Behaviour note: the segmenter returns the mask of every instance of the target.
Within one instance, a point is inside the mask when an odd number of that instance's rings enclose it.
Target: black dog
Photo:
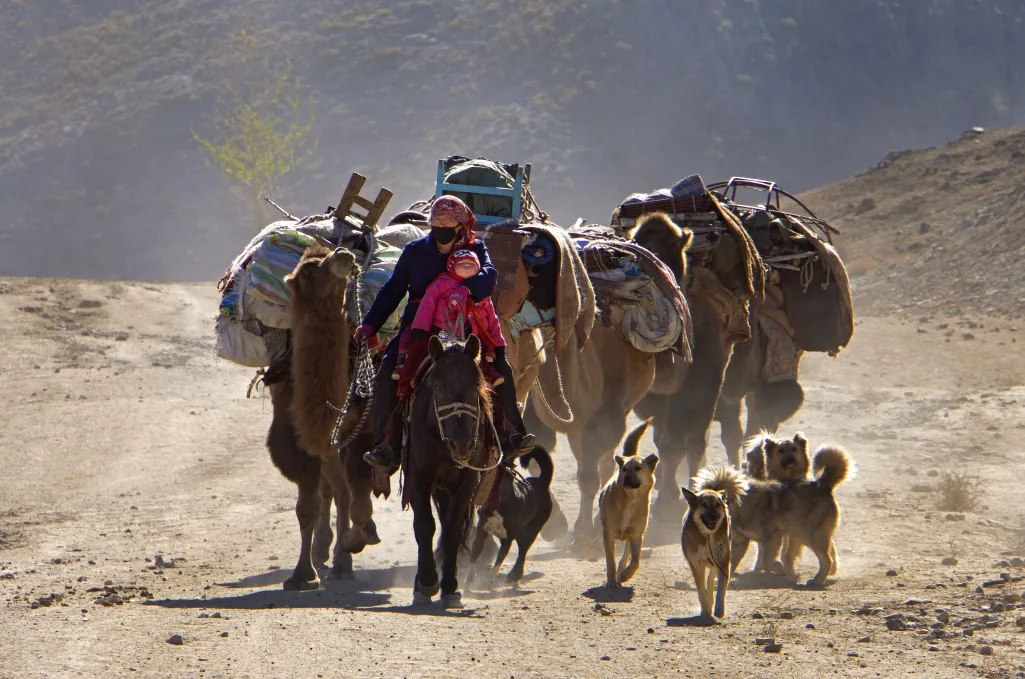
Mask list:
[[[514,584],[522,578],[527,553],[551,515],[553,504],[550,487],[553,476],[553,464],[550,454],[543,446],[536,445],[533,450],[520,457],[520,465],[526,469],[532,460],[540,467],[540,476],[523,478],[509,470],[504,469],[499,492],[499,507],[497,513],[484,508],[479,509],[479,520],[471,553],[471,574],[476,575],[476,563],[482,552],[489,534],[499,539],[500,544],[495,563],[491,571],[492,579],[496,576],[510,550],[513,540],[517,543],[518,553],[516,563],[507,576],[507,581]]]

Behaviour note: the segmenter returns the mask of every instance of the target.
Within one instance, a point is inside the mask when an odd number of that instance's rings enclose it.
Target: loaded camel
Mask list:
[[[284,584],[285,590],[317,590],[320,582],[315,566],[325,563],[332,538],[330,523],[330,499],[334,500],[337,513],[338,540],[333,553],[332,573],[341,578],[352,577],[352,554],[380,541],[372,520],[371,471],[357,453],[370,446],[358,437],[341,456],[331,444],[338,413],[330,404],[345,404],[350,384],[350,325],[344,310],[346,285],[350,277],[359,273],[353,253],[341,247],[333,251],[319,246],[307,249],[293,272],[284,279],[292,294],[291,355],[270,368],[264,378],[272,398],[273,416],[266,442],[273,462],[283,475],[298,486],[296,512],[301,535],[299,559],[291,576]],[[361,411],[354,406],[340,426],[343,437],[355,430]]]

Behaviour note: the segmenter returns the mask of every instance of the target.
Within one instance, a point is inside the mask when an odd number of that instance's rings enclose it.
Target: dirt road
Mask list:
[[[860,472],[838,491],[844,520],[836,538],[841,572],[824,592],[798,589],[776,578],[741,576],[728,596],[726,622],[712,628],[683,625],[699,608],[677,541],[654,545],[629,589],[607,601],[600,561],[580,559],[543,542],[537,545],[520,589],[464,593],[465,611],[411,609],[414,554],[411,514],[399,511],[395,497],[374,507],[384,542],[358,556],[355,582],[325,580],[322,592],[294,593],[281,590],[298,549],[293,487],[274,470],[262,442],[270,416],[270,401],[244,397],[252,371],[213,358],[210,318],[217,305],[214,287],[0,279],[0,391],[3,401],[0,440],[0,677],[449,677],[471,673],[483,677],[725,677],[832,676],[1025,677],[1025,580],[1021,457],[1025,421],[1025,333],[996,318],[976,319],[974,329],[946,319],[861,318],[851,346],[836,359],[808,354],[801,369],[808,404],[788,428],[805,430],[813,446],[829,440],[847,447]],[[982,501],[973,513],[939,511],[935,489],[944,470],[967,470],[982,480]],[[577,513],[572,459],[561,445],[556,456],[556,492],[571,521]],[[783,645],[779,653],[768,653],[754,640],[766,636]],[[724,459],[713,428],[710,460]],[[802,576],[813,573],[813,556],[802,557]]]

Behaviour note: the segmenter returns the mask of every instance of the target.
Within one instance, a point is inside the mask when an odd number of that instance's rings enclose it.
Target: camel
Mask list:
[[[578,546],[596,536],[593,511],[594,501],[603,480],[611,476],[614,463],[614,451],[627,430],[627,416],[648,392],[655,377],[655,354],[640,351],[628,342],[617,328],[598,322],[593,328],[589,339],[581,349],[577,336],[572,336],[561,349],[545,348],[549,355],[540,368],[538,387],[530,392],[526,410],[527,426],[537,437],[540,445],[554,450],[556,432],[565,434],[577,464],[577,480],[580,493],[579,513],[573,529],[573,537]],[[691,234],[676,229],[669,247],[675,249],[679,275],[685,271],[684,254],[691,241]],[[571,413],[570,419],[555,411],[550,402],[556,400],[543,385],[560,381]],[[535,272],[537,280],[546,280],[545,274]]]
[[[329,502],[321,502],[333,498],[336,507],[339,538],[333,554],[332,573],[339,578],[352,577],[352,554],[360,552],[366,545],[379,542],[372,520],[370,470],[355,452],[367,447],[353,444],[340,456],[331,443],[338,414],[331,404],[343,405],[348,397],[350,373],[350,326],[344,310],[346,285],[351,275],[358,273],[354,254],[342,247],[332,251],[319,246],[307,249],[294,271],[284,279],[292,295],[292,341],[290,361],[280,361],[263,376],[273,403],[273,417],[266,442],[273,462],[284,476],[298,485],[296,511],[301,537],[299,560],[290,578],[283,583],[286,590],[310,590],[319,588],[320,581],[315,565],[325,562],[332,539]],[[341,434],[351,433],[359,421],[359,408],[352,408],[342,424]]]
[[[714,418],[721,426],[721,440],[732,462],[736,463],[740,458],[743,441],[763,430],[774,434],[782,423],[793,417],[803,404],[804,392],[796,378],[769,382],[763,378],[762,369],[769,343],[761,322],[760,304],[752,303],[751,340],[736,344],[726,371]],[[747,408],[746,427],[741,427],[740,408],[742,400]]]
[[[707,436],[735,343],[750,337],[748,301],[763,294],[764,278],[761,260],[753,244],[739,223],[727,222],[728,237],[720,237],[710,255],[697,266],[692,261],[689,271],[685,255],[677,245],[683,232],[665,213],[651,213],[640,219],[631,234],[632,239],[658,256],[677,276],[689,304],[693,323],[693,362],[686,363],[665,352],[658,357],[655,387],[633,409],[643,419],[652,418],[655,442],[664,469],[657,482],[658,495],[653,506],[653,517],[657,523],[678,525],[684,510],[676,475],[684,458],[688,461],[687,477],[693,476],[704,462]],[[731,461],[739,465],[739,458]]]

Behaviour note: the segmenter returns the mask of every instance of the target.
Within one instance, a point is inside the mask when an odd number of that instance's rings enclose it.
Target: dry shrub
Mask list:
[[[938,508],[943,511],[966,512],[973,511],[978,505],[982,496],[982,484],[978,477],[971,475],[966,472],[949,472],[944,472],[936,488],[938,496]]]

